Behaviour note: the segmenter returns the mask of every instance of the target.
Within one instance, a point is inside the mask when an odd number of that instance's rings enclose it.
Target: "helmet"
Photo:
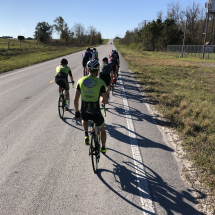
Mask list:
[[[116,50],[112,50],[112,51],[115,55],[116,51]]]
[[[96,60],[90,60],[92,61],[88,61],[87,66],[88,69],[91,70],[98,70],[100,66],[99,62]]]
[[[91,48],[87,47],[86,51],[90,51],[90,49]]]
[[[102,60],[103,62],[107,62],[108,60],[107,56],[106,58],[105,56]]]
[[[68,63],[67,59],[63,58],[61,61],[61,65],[67,65]]]
[[[96,51],[96,48],[94,48],[92,49]]]

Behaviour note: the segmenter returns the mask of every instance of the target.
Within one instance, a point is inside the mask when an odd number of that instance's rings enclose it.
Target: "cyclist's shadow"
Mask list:
[[[83,131],[82,126],[81,120],[76,120],[75,115],[76,114],[74,114],[72,109],[69,109],[71,110],[64,112],[66,113],[70,113],[74,116],[72,118],[68,117],[63,117],[62,121],[64,122],[70,126],[80,130]],[[82,128],[79,128],[80,127]]]
[[[153,195],[153,201],[160,205],[166,212],[166,214],[172,214],[176,213],[183,214],[190,214],[195,215],[200,214],[196,209],[186,202],[192,202],[193,204],[197,204],[197,199],[195,198],[188,192],[192,191],[188,189],[180,192],[176,190],[170,186],[155,172],[151,169],[146,166],[133,158],[126,155],[113,149],[108,148],[109,153],[113,152],[115,158],[121,156],[126,162],[122,160],[122,164],[117,163],[116,161],[107,154],[105,157],[110,160],[113,164],[113,170],[98,169],[97,175],[100,180],[114,193],[121,198],[126,202],[130,204],[134,207],[148,214],[155,214],[142,208],[141,203],[138,205],[128,199],[126,194],[129,193],[139,198],[140,194],[138,187],[138,184],[134,160],[144,166],[146,172],[142,174],[139,173],[138,177],[142,178],[146,178],[149,184],[150,189]],[[110,175],[106,174],[112,174],[112,178],[114,178],[116,183],[113,183],[110,179]],[[150,197],[150,193],[144,193],[144,198]],[[206,198],[203,194],[200,198]],[[138,172],[144,171],[140,169]],[[109,184],[106,180],[110,180]],[[148,192],[145,189],[144,192]]]

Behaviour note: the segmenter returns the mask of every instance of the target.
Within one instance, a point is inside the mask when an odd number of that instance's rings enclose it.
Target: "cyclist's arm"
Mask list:
[[[78,108],[79,104],[79,100],[81,93],[81,91],[77,90],[75,92],[74,100],[74,104],[75,112],[78,112],[79,110],[79,106]]]
[[[100,101],[105,104],[108,104],[108,93],[106,91],[106,85],[103,85],[100,90]]]
[[[102,100],[99,101],[103,102],[101,103],[108,104],[108,93],[106,92],[101,94]]]
[[[74,81],[73,78],[71,71],[71,69],[68,74],[69,74],[71,81],[72,83]]]

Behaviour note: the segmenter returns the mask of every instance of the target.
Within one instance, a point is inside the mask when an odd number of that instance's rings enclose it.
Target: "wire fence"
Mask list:
[[[185,55],[189,55],[198,57],[203,58],[203,55],[204,45],[184,45],[184,48],[183,45],[168,45],[167,48],[167,52],[179,53],[177,54],[181,55],[183,53]],[[204,58],[213,59],[215,59],[215,45],[205,45],[205,51]]]
[[[0,49],[9,49],[7,50],[12,49],[28,49],[43,48],[44,46],[44,45],[37,42],[36,43],[30,42],[18,42],[20,43],[14,42],[0,42]]]
[[[0,49],[8,50],[17,49],[40,49],[44,48],[48,46],[54,46],[56,47],[61,46],[78,47],[88,47],[93,46],[88,44],[76,43],[64,44],[56,41],[49,44],[42,44],[38,42],[28,42],[24,41],[16,42],[11,41],[9,42],[1,42],[0,40]]]

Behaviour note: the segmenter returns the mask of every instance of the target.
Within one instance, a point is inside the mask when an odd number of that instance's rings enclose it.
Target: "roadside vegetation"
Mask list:
[[[38,42],[34,40],[26,41],[22,41],[21,44],[21,49],[20,46],[20,41],[16,39],[10,40],[10,43],[14,44],[13,48],[7,49],[7,45],[7,44],[9,40],[5,39],[0,39],[0,73],[1,73],[5,72],[24,67],[38,63],[52,59],[62,56],[77,52],[85,49],[88,46],[74,47],[73,45],[67,46],[52,46],[39,43]],[[102,44],[106,44],[108,41],[108,39],[104,39]],[[99,44],[95,44],[95,46],[101,45]],[[90,48],[95,47],[93,46],[89,46]],[[6,44],[6,45],[2,45],[2,44]]]
[[[186,56],[183,58],[179,58],[178,54],[172,54],[164,52],[160,52],[140,51],[131,47],[121,44],[115,39],[114,43],[117,48],[129,65],[130,69],[138,80],[143,91],[149,95],[155,106],[163,115],[173,128],[177,129],[182,139],[184,149],[188,152],[190,157],[199,168],[204,182],[215,194],[215,111],[215,87],[214,83],[215,77],[215,63],[211,60],[204,60],[190,56]]]

